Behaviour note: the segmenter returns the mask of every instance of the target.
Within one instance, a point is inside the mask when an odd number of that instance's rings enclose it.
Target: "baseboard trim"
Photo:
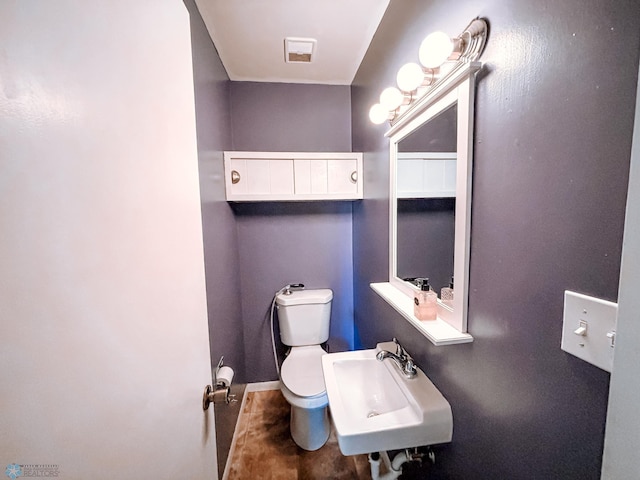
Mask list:
[[[275,381],[260,382],[250,383],[247,384],[245,392],[269,391],[270,390],[280,390],[280,381],[277,380]]]

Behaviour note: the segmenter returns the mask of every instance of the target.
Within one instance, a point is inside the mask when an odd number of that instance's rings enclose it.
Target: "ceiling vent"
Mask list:
[[[284,38],[285,54],[285,63],[310,63],[315,52],[316,44],[316,39],[309,38],[289,37]]]

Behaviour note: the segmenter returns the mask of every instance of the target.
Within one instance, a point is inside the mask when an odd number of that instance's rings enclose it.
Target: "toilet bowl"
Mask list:
[[[302,448],[310,451],[317,450],[325,444],[330,434],[330,423],[328,415],[328,400],[322,370],[321,356],[327,353],[319,346],[313,346],[293,347],[290,353],[282,364],[280,382],[282,394],[291,406],[290,428],[292,437],[296,444]]]
[[[330,289],[320,289],[283,293],[276,296],[281,341],[291,348],[280,369],[280,383],[282,394],[291,406],[290,429],[292,438],[298,446],[306,450],[317,450],[325,444],[330,434],[330,424],[328,416],[328,401],[322,368],[322,356],[327,354],[320,345],[328,340],[330,312],[333,293]]]

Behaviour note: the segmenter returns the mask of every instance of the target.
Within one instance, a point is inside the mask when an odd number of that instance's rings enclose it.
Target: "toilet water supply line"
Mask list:
[[[302,290],[306,287],[301,283],[296,283],[294,284],[288,284],[283,287],[275,293],[272,302],[270,312],[270,323],[271,339],[273,355],[278,378],[280,377],[280,368],[278,360],[275,342],[274,325],[274,313],[277,296],[282,293],[291,294],[291,291]]]

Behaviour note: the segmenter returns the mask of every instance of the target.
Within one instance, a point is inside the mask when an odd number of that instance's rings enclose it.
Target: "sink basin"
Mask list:
[[[345,456],[451,442],[453,428],[451,406],[430,380],[419,368],[416,376],[410,379],[405,377],[393,360],[378,361],[375,354],[381,350],[395,351],[395,345],[392,341],[378,344],[376,349],[362,350],[327,354],[322,357],[323,371],[332,419],[335,427],[340,449]]]

